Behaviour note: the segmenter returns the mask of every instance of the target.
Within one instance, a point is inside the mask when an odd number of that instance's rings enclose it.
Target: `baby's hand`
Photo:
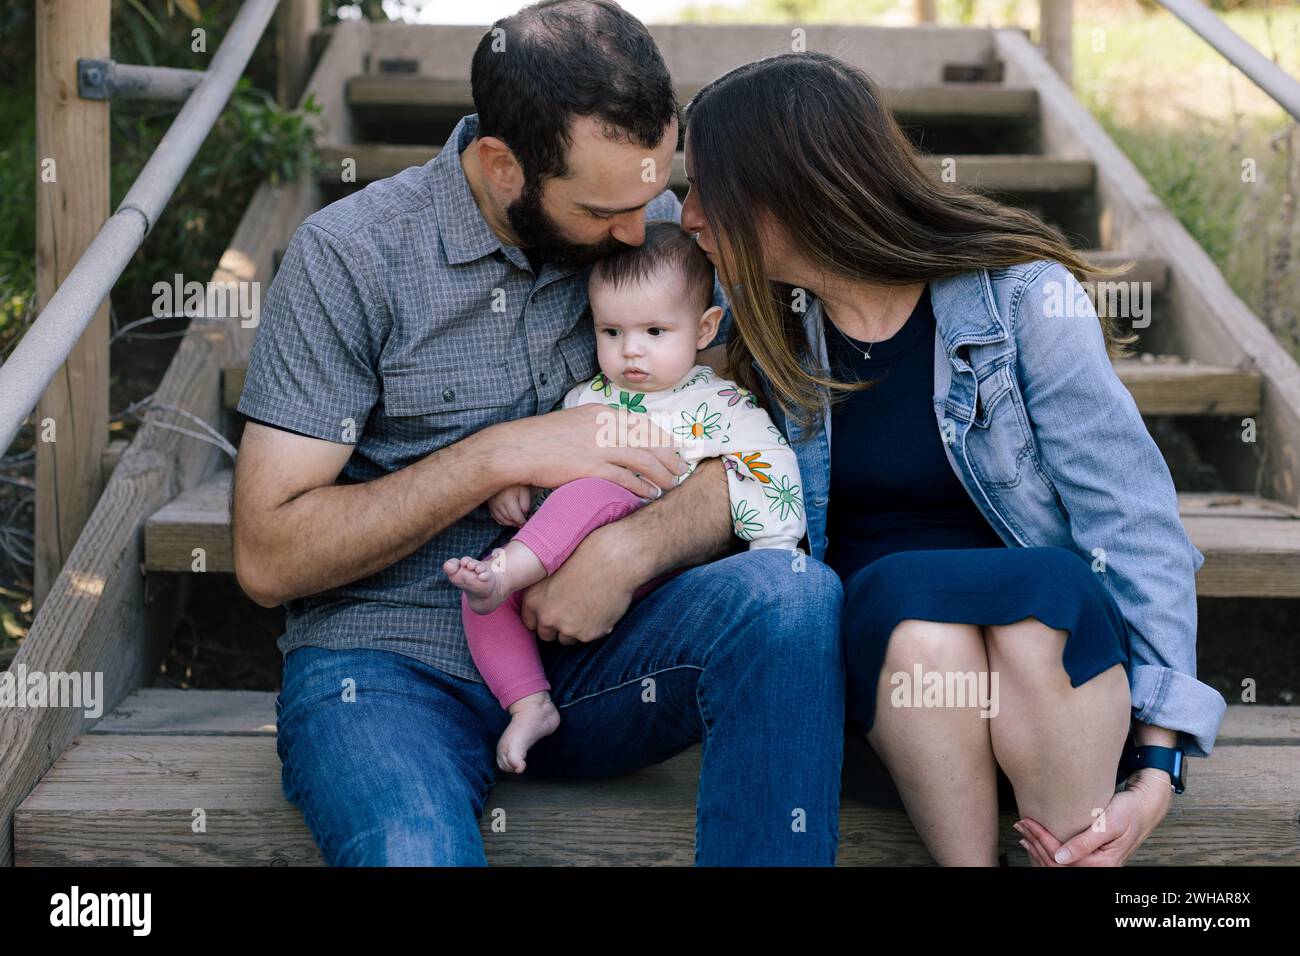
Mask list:
[[[506,488],[490,497],[488,503],[491,515],[498,524],[505,526],[520,527],[526,522],[532,501],[532,489],[527,485],[515,485]]]

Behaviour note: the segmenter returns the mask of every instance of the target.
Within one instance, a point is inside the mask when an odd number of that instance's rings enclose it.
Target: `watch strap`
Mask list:
[[[1145,768],[1159,769],[1169,773],[1174,791],[1178,793],[1184,792],[1184,751],[1180,748],[1171,748],[1153,745],[1145,745],[1132,747],[1126,769],[1128,773]]]

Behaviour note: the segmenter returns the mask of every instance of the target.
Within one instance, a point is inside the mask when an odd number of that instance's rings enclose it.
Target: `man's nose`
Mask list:
[[[616,219],[610,230],[610,235],[619,242],[631,246],[639,246],[644,242],[645,234],[645,216],[644,207],[634,212],[628,213]]]

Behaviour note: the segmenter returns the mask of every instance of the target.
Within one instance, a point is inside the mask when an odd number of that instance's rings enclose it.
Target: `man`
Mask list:
[[[639,244],[647,217],[679,219],[680,205],[665,189],[678,137],[678,112],[667,69],[643,24],[606,0],[549,0],[497,22],[474,53],[471,81],[477,114],[462,120],[437,158],[322,209],[297,230],[266,301],[239,409],[248,417],[234,487],[234,557],[241,586],[261,605],[286,604],[285,671],[277,711],[284,784],[330,864],[483,864],[478,822],[494,774],[494,743],[508,721],[473,666],[461,628],[459,595],[439,569],[449,555],[486,554],[510,538],[482,505],[512,483],[551,487],[587,475],[607,477],[643,497],[658,497],[682,467],[671,447],[601,447],[598,404],[551,412],[568,389],[597,371],[582,266],[621,243]],[[667,571],[716,559],[733,543],[725,471],[714,458],[662,499],[590,535],[558,572],[526,593],[523,620],[538,636],[562,727],[529,752],[530,775],[590,777],[622,773],[661,761],[703,740],[696,857],[700,864],[830,864],[835,854],[843,738],[843,668],[838,626],[842,592],[833,572],[796,551],[744,551],[689,569],[628,607],[635,588]]]

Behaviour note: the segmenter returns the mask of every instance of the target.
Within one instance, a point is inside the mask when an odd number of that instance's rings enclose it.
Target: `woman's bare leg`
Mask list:
[[[1067,633],[1053,629],[1031,617],[1011,625],[985,628],[988,665],[999,675],[1000,711],[991,722],[992,750],[1014,787],[1020,814],[1034,818],[1063,842],[1095,823],[1096,813],[1107,806],[1115,790],[1115,773],[1130,724],[1130,691],[1124,667],[1119,663],[1074,689],[1061,662]]]
[[[997,866],[997,771],[990,735],[990,720],[979,716],[979,707],[907,707],[891,705],[891,695],[898,686],[890,681],[894,673],[913,675],[916,663],[927,673],[980,673],[989,670],[984,637],[979,627],[905,619],[893,630],[881,674],[874,723],[866,738],[888,768],[913,823],[933,857],[940,865]]]

